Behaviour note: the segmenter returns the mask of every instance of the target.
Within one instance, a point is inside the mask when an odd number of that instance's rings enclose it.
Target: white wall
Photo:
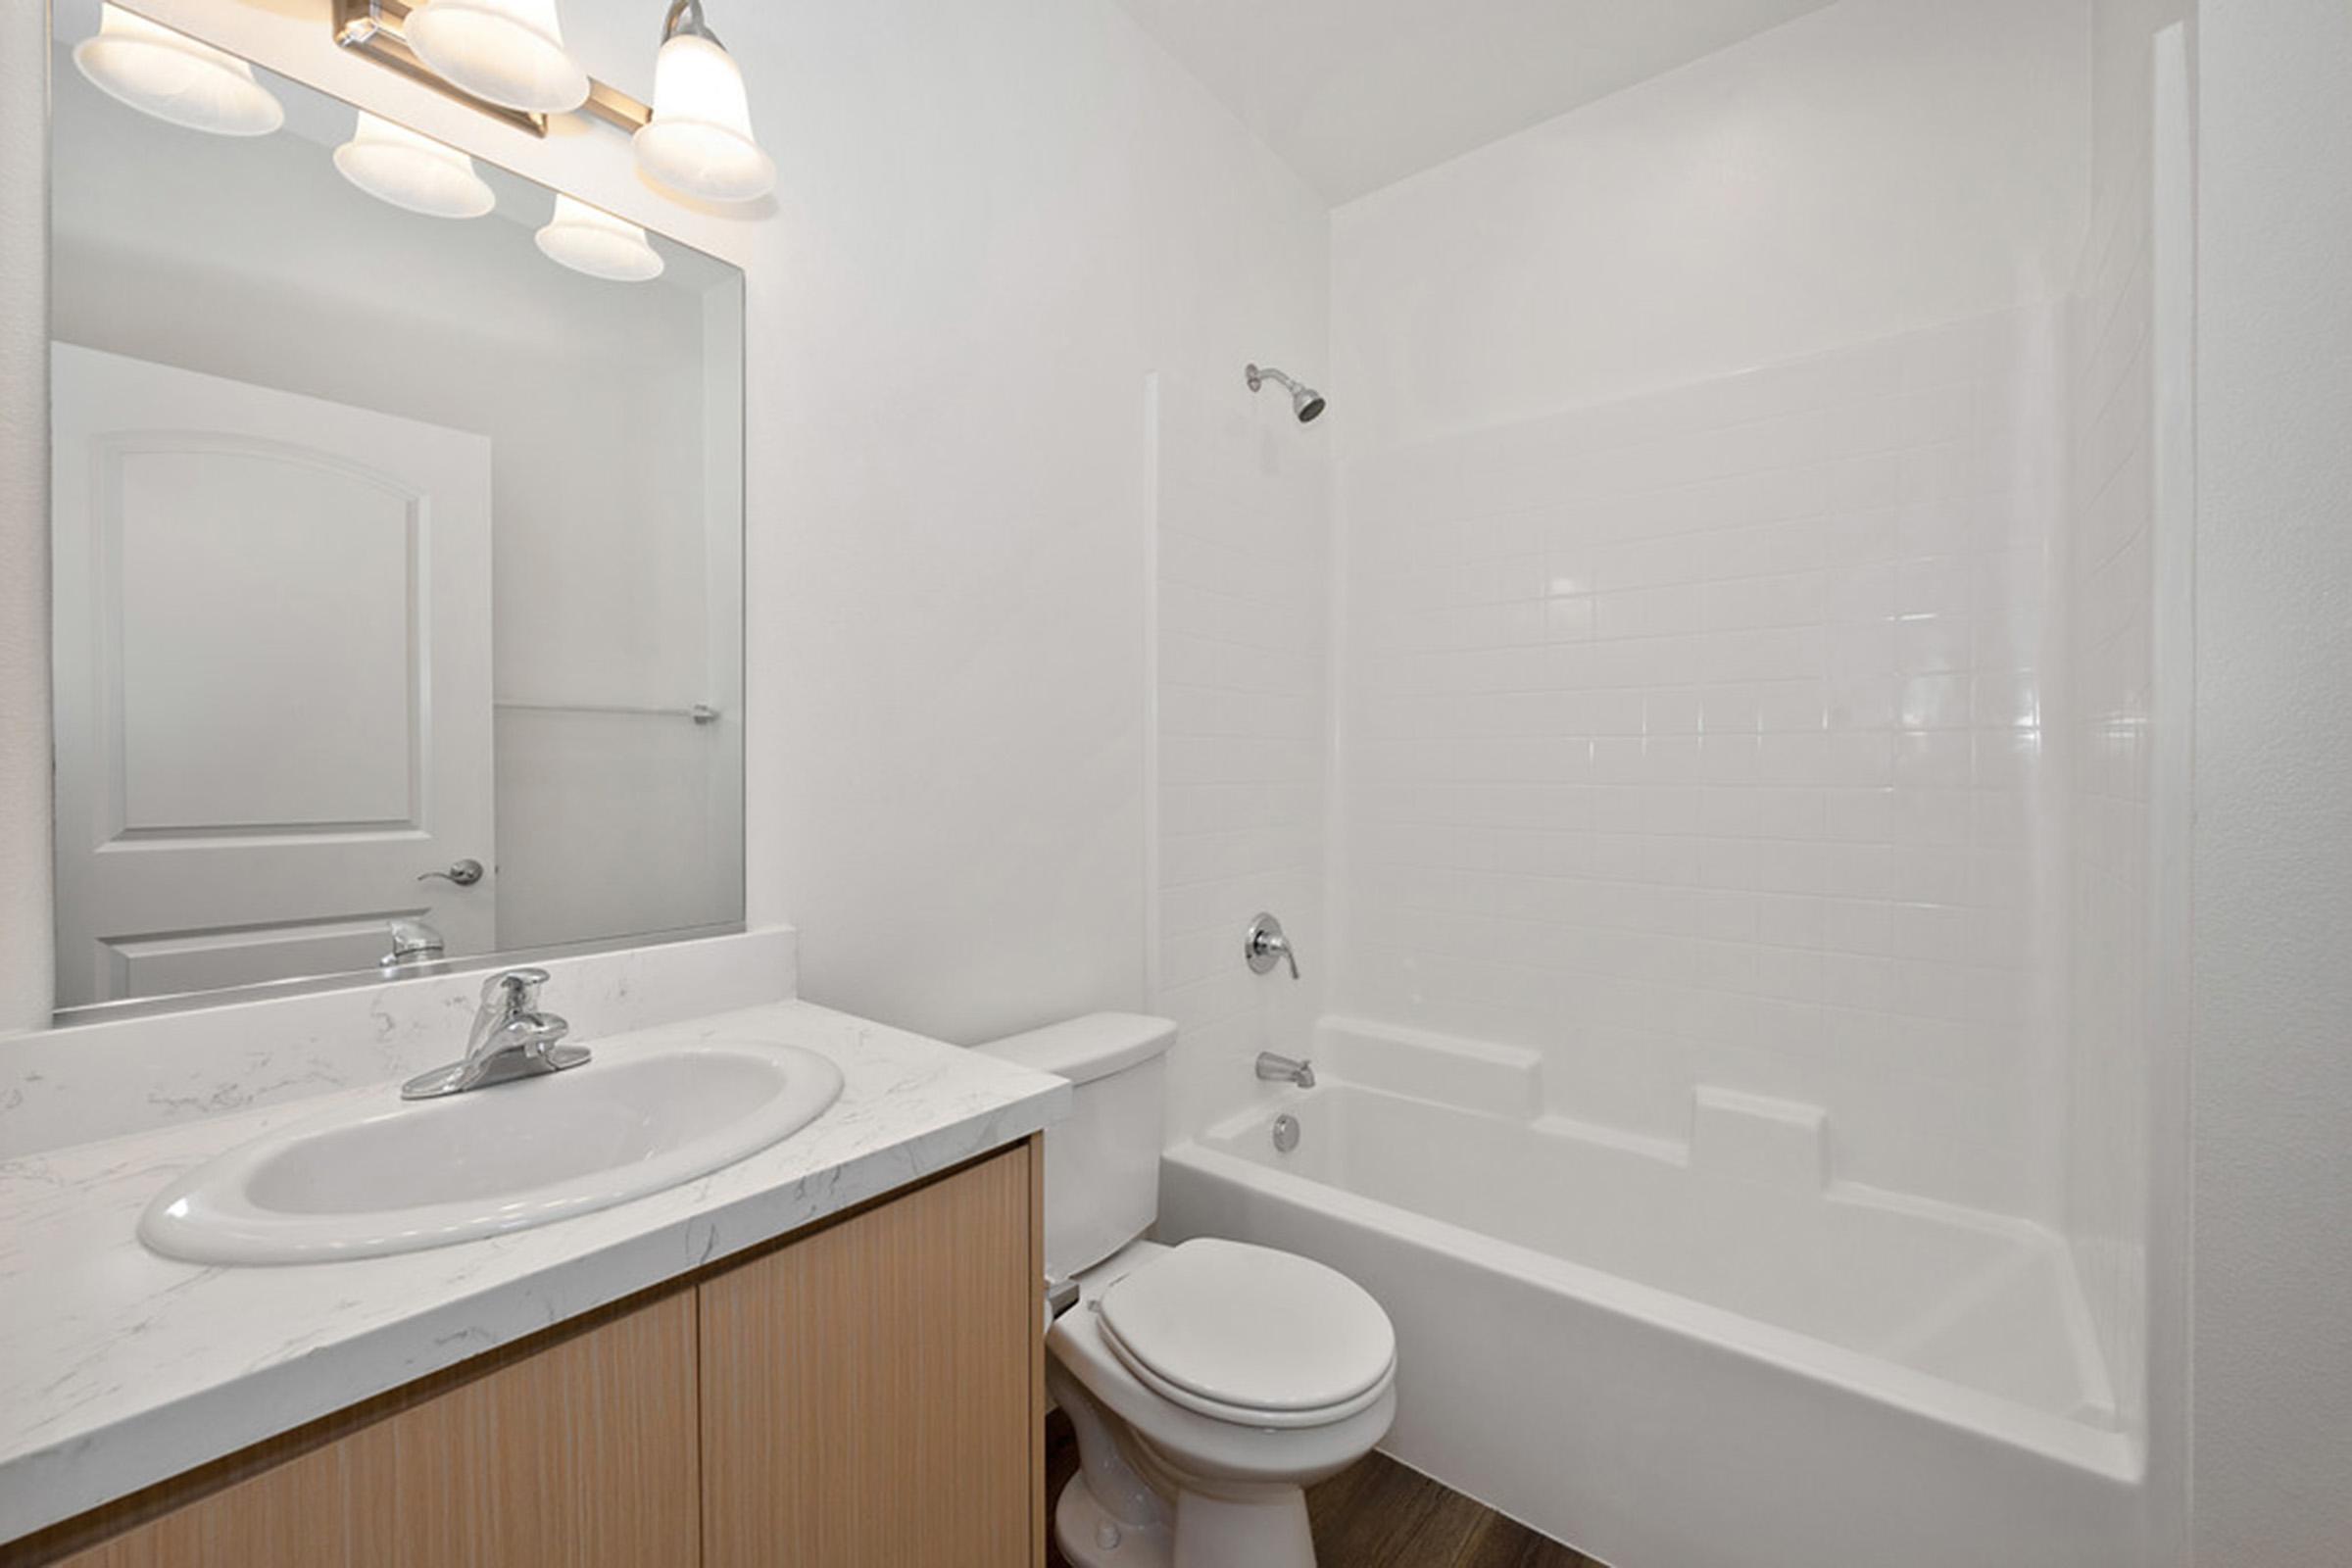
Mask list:
[[[1373,443],[1541,414],[1737,371],[2056,295],[2069,280],[2081,241],[2087,164],[2086,6],[2082,0],[1848,0],[1348,205],[1334,218],[1335,388],[1346,387],[1353,418],[1348,439]]]
[[[2061,1060],[2051,1042],[2062,998],[2059,777],[2045,748],[2042,688],[2059,637],[2048,564],[2062,498],[2062,313],[2089,216],[2089,5],[2019,0],[1958,8],[1920,0],[1849,0],[1352,204],[1334,216],[1335,386],[1343,389],[1344,705],[1341,1005],[1543,1050],[1551,1110],[1663,1139],[1687,1136],[1690,1088],[1708,1082],[1828,1105],[1838,1174],[2053,1221],[2060,1210]]]
[[[331,47],[319,10],[152,0],[154,13],[748,268],[749,917],[802,926],[805,995],[891,1022],[969,1040],[1090,1007],[1144,1002],[1145,835],[1146,370],[1223,379],[1253,354],[1283,355],[1309,370],[1323,359],[1327,220],[1303,185],[1104,0],[890,0],[849,7],[720,6],[712,21],[747,67],[760,132],[781,166],[778,198],[746,218],[695,212],[639,184],[617,135],[581,126],[540,145]],[[589,69],[642,90],[652,44],[643,8],[620,0],[574,0],[566,22]],[[5,144],[12,248],[38,219],[39,128],[28,118]],[[30,653],[3,670],[10,740],[36,734],[44,699]],[[38,103],[42,49],[9,49],[0,101]],[[46,976],[45,920],[8,927],[10,971]],[[11,552],[38,552],[46,514],[36,506],[6,517]],[[37,292],[11,289],[8,328],[20,331]]]
[[[2352,233],[2352,12],[2338,0],[2205,0],[2199,11],[2199,188],[2195,1032],[2192,1053],[2195,1250],[2193,1491],[2196,1561],[2211,1568],[2340,1568],[2352,1549],[2352,290],[2345,287]]]
[[[1327,223],[1318,202],[1114,9],[1099,0],[892,0],[892,4],[748,10],[715,26],[766,67],[788,207],[755,271],[754,487],[771,481],[773,556],[755,555],[755,713],[770,714],[771,783],[753,797],[779,831],[754,840],[755,907],[765,890],[803,930],[807,996],[964,1041],[1102,1005],[1136,1005],[1144,997],[1146,453],[1145,369],[1220,386],[1255,354],[1313,368],[1323,360]]]
[[[1153,394],[1155,810],[1152,1007],[1181,1026],[1170,1076],[1169,1129],[1180,1138],[1273,1091],[1251,1069],[1258,1051],[1304,1055],[1336,957],[1324,914],[1329,713],[1327,665],[1332,570],[1327,494],[1329,426],[1297,422],[1289,396],[1271,385],[1253,396],[1239,372],[1203,385],[1176,375],[1156,376]],[[1244,929],[1260,910],[1276,914],[1298,953],[1302,975],[1251,973],[1242,955]]]

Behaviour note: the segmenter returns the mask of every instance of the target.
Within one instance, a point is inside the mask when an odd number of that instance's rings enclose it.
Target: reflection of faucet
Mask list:
[[[1255,1062],[1255,1075],[1259,1080],[1273,1082],[1290,1082],[1302,1089],[1315,1088],[1315,1077],[1310,1060],[1293,1058],[1270,1052],[1260,1052]]]
[[[538,992],[550,977],[544,969],[524,968],[502,972],[486,982],[464,1059],[410,1080],[401,1088],[404,1100],[419,1100],[444,1097],[517,1078],[552,1073],[586,1062],[592,1054],[586,1047],[561,1044],[570,1027],[564,1019],[538,1011]]]
[[[444,957],[445,944],[442,936],[432,925],[420,920],[395,917],[389,924],[391,950],[378,960],[379,966],[388,971],[435,963]]]

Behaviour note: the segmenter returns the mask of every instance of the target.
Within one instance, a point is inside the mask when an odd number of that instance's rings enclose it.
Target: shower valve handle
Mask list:
[[[1252,973],[1268,974],[1281,962],[1287,961],[1292,979],[1299,979],[1299,972],[1296,955],[1278,919],[1270,913],[1261,912],[1252,920],[1246,935],[1245,956]]]

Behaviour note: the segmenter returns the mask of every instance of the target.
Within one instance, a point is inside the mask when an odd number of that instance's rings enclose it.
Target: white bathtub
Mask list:
[[[1399,1334],[1399,1413],[1388,1453],[1619,1568],[2141,1568],[2145,1554],[2137,1444],[2120,1430],[2065,1247],[2041,1227],[1822,1180],[1820,1126],[1801,1105],[1703,1095],[1689,1145],[1626,1140],[1542,1114],[1533,1059],[1522,1053],[1329,1021],[1318,1034],[1316,1090],[1288,1092],[1164,1156],[1160,1236],[1227,1235],[1305,1253],[1349,1273],[1383,1300]],[[1288,1154],[1274,1149],[1275,1116],[1296,1116],[1300,1140]]]

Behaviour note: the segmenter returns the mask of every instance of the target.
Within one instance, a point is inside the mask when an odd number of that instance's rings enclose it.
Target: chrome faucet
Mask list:
[[[1262,912],[1252,920],[1246,933],[1245,957],[1251,971],[1261,975],[1271,972],[1278,964],[1287,960],[1292,979],[1299,979],[1299,971],[1296,954],[1279,921],[1273,914]]]
[[[377,962],[388,975],[410,968],[438,964],[445,955],[445,941],[437,929],[422,920],[408,918],[394,918],[389,922],[388,929],[391,948]]]
[[[446,1097],[517,1078],[552,1073],[586,1062],[592,1054],[585,1046],[561,1044],[570,1027],[564,1018],[538,1010],[538,995],[551,976],[541,968],[519,968],[499,973],[485,983],[464,1059],[411,1079],[401,1088],[404,1101]]]
[[[1315,1088],[1315,1077],[1310,1060],[1290,1057],[1269,1052],[1260,1052],[1255,1062],[1255,1076],[1262,1081],[1291,1083],[1301,1089]]]

